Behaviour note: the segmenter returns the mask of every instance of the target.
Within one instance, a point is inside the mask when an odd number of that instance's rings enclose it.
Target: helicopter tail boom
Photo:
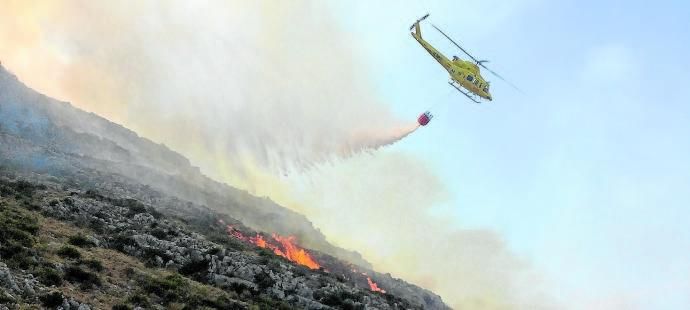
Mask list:
[[[446,56],[442,54],[422,38],[421,31],[420,22],[425,19],[430,15],[428,13],[421,18],[416,21],[410,28],[416,30],[410,33],[430,55],[445,68],[450,71],[451,66],[451,62]]]

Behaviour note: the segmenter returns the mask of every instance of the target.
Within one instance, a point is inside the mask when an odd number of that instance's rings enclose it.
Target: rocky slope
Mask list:
[[[26,87],[0,66],[0,220],[0,304],[10,307],[32,304],[69,309],[127,307],[162,308],[303,308],[384,309],[447,308],[436,294],[374,271],[359,255],[333,246],[302,216],[279,206],[267,199],[258,198],[205,177],[182,156],[106,120],[41,95]],[[228,234],[228,225],[243,235],[270,238],[270,234],[295,235],[322,267],[313,270],[285,259],[267,250]],[[371,283],[377,285],[387,293],[373,291]]]
[[[303,216],[280,206],[265,198],[259,198],[237,189],[217,182],[205,176],[184,157],[162,145],[140,137],[135,133],[96,115],[76,109],[68,103],[55,100],[38,93],[24,85],[0,64],[0,133],[5,133],[5,139],[21,139],[21,149],[5,148],[6,158],[16,164],[50,173],[73,173],[72,165],[76,163],[100,171],[122,175],[137,183],[147,185],[166,194],[228,213],[255,229],[297,236],[307,245],[363,266],[369,266],[358,253],[347,251],[329,244],[323,235]]]

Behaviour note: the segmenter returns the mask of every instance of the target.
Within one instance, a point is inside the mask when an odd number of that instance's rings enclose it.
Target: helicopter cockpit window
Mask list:
[[[469,80],[471,83],[474,79],[472,75],[468,75],[466,78],[468,82]]]

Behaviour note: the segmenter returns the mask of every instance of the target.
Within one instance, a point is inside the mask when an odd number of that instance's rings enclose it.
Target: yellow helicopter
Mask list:
[[[448,83],[474,102],[479,103],[482,98],[491,101],[493,96],[490,93],[490,83],[484,79],[481,75],[479,67],[480,66],[506,82],[512,86],[515,87],[499,75],[487,68],[484,64],[487,60],[478,60],[471,55],[436,26],[432,24],[433,27],[449,40],[463,52],[473,60],[471,61],[463,60],[454,55],[452,61],[442,54],[422,38],[420,24],[420,22],[426,19],[430,15],[428,14],[419,19],[410,27],[411,34],[449,73],[452,79]]]

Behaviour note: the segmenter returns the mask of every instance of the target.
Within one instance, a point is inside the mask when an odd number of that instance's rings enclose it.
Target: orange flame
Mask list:
[[[282,255],[277,252],[276,254],[280,255],[292,261],[297,263],[308,267],[312,269],[317,269],[321,267],[311,256],[307,251],[300,247],[295,244],[295,236],[284,237],[273,233],[272,237],[282,245],[286,252]]]
[[[235,229],[230,225],[226,225],[226,232],[230,235],[236,238],[253,244],[259,247],[272,250],[275,254],[283,257],[291,261],[307,267],[311,269],[319,269],[321,266],[307,251],[296,244],[296,237],[292,236],[285,237],[277,234],[272,234],[272,238],[277,244],[268,241],[261,235],[257,233],[255,237],[246,237],[239,231]]]
[[[385,295],[386,291],[378,287],[378,285],[374,282],[372,281],[370,277],[367,277],[367,280],[370,287],[371,291],[384,293]]]
[[[371,291],[378,292],[385,294],[387,292],[386,291],[380,288],[377,283],[376,283],[372,280],[371,279],[366,272],[361,272],[361,275],[366,276],[367,280],[369,286]],[[360,272],[355,268],[353,267],[351,268],[352,272],[356,273]]]

